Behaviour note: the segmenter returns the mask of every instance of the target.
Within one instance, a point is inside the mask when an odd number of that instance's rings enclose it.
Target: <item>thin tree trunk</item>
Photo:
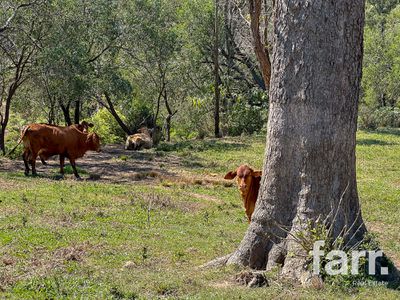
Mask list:
[[[171,118],[172,118],[170,114],[168,115],[167,115],[165,123],[166,140],[168,142],[170,142],[170,138],[171,124]]]
[[[237,61],[244,65],[248,70],[250,73],[254,83],[249,86],[254,86],[254,84],[258,87],[263,90],[266,90],[265,84],[259,69],[252,60],[247,54],[243,53],[237,45],[233,44],[234,48],[234,52],[235,52],[232,58],[232,59]],[[241,75],[243,79],[242,80],[246,81],[246,78],[243,72],[239,70],[239,66],[238,66],[234,63],[230,66],[235,70]],[[227,52],[221,50],[221,54],[228,60],[229,56]],[[234,41],[230,42],[234,43]]]
[[[214,133],[217,138],[221,136],[220,133],[220,90],[219,83],[220,85],[219,76],[219,54],[218,56],[219,49],[219,0],[215,0],[215,4],[214,27],[214,49],[213,53],[214,73],[214,78],[215,92],[214,99],[215,103],[214,112]]]
[[[10,114],[11,102],[12,99],[17,89],[19,80],[18,80],[16,76],[16,79],[14,83],[12,83],[9,89],[5,103],[4,117],[2,114],[1,117],[1,127],[0,144],[0,148],[2,151],[4,156],[6,154],[5,143],[5,134],[6,128],[8,124]]]
[[[232,5],[230,1],[225,1],[224,8],[224,22],[225,26],[224,30],[225,36],[226,58],[227,64],[227,77],[225,85],[226,90],[226,94],[223,98],[222,105],[222,112],[225,113],[228,111],[228,99],[232,98],[231,91],[231,85],[232,71],[234,67],[234,43],[231,38],[232,26],[232,9],[231,5]]]
[[[117,122],[127,135],[132,135],[133,133],[131,129],[126,125],[120,117],[115,109],[110,97],[108,94],[109,93],[106,93],[104,94],[108,105],[106,106],[105,106],[115,119]]]
[[[52,96],[49,85],[47,77],[48,75],[47,73],[43,73],[41,83],[42,81],[43,86],[45,89],[47,97],[49,103],[48,122],[50,124],[55,124],[55,117],[56,119],[55,112],[56,100],[54,96]]]
[[[302,232],[309,236],[309,225],[313,226],[320,220],[328,220],[333,238],[342,235],[347,245],[353,245],[362,239],[366,231],[361,214],[357,190],[355,164],[355,139],[358,101],[360,88],[364,10],[364,0],[309,1],[307,6],[301,1],[280,0],[276,2],[275,42],[272,63],[273,68],[270,92],[270,109],[268,125],[267,145],[260,191],[252,221],[239,247],[226,262],[262,269],[279,265],[283,266],[282,273],[300,280],[307,271],[307,251],[292,238]]]
[[[251,21],[250,25],[253,39],[254,49],[256,55],[259,62],[264,81],[266,87],[269,87],[270,83],[271,75],[271,65],[270,61],[268,48],[266,47],[267,39],[266,41],[267,31],[266,27],[264,32],[265,40],[263,44],[260,33],[260,19],[262,8],[262,0],[249,0],[249,9]],[[264,22],[267,24],[267,21]]]
[[[75,102],[74,109],[74,120],[75,124],[79,124],[80,123],[80,119],[81,109],[80,111],[81,106],[81,102],[80,100],[76,100]]]
[[[225,26],[225,30],[227,43],[227,50],[221,49],[221,54],[224,56],[228,63],[227,65],[229,70],[232,68],[236,70],[240,75],[242,73],[235,64],[235,60],[236,61],[244,65],[248,69],[255,84],[261,89],[265,90],[266,88],[262,74],[260,69],[249,55],[241,50],[239,46],[236,44],[233,30],[230,26]]]
[[[171,123],[172,117],[177,113],[177,109],[173,112],[169,104],[168,99],[167,91],[164,88],[164,92],[163,95],[165,104],[168,114],[165,121],[166,139],[167,142],[170,142],[170,137]]]
[[[19,51],[15,51],[18,55],[15,60],[11,59],[14,62],[15,66],[14,78],[9,88],[5,103],[5,108],[4,115],[0,112],[1,125],[0,144],[0,148],[5,155],[5,134],[6,128],[8,124],[10,114],[11,102],[17,90],[26,80],[28,76],[24,76],[27,72],[27,66],[30,62],[30,60],[35,51],[36,47],[29,48],[28,44],[24,44]],[[7,30],[10,21],[14,18],[16,13],[19,8],[24,7],[31,5],[32,4],[20,4],[14,12],[13,16],[9,18],[3,30]],[[13,50],[6,54],[9,56],[14,56],[14,47]],[[3,97],[4,88],[2,88],[2,93],[1,97]],[[32,22],[31,31],[34,28]]]
[[[69,110],[70,106],[70,102],[66,105],[60,102],[60,107],[63,113],[65,124],[67,126],[68,126],[72,125],[72,121],[71,119]]]
[[[157,100],[156,112],[155,112],[153,120],[153,126],[155,127],[157,123],[158,115],[159,115],[160,107],[161,98],[163,94],[163,92],[165,88],[165,81],[163,76],[162,85],[162,86],[159,93]]]
[[[51,124],[55,124],[55,117],[54,102],[51,102],[50,105],[50,109],[48,113],[48,123]]]
[[[1,127],[0,136],[0,148],[4,156],[6,154],[5,147],[5,131],[6,127],[2,125]]]

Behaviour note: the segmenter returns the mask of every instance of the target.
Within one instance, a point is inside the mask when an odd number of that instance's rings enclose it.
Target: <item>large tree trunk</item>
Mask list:
[[[364,11],[364,0],[341,0],[331,1],[319,0],[301,1],[277,0],[275,9],[274,44],[272,63],[272,73],[270,91],[270,107],[266,150],[261,187],[252,221],[238,249],[229,258],[227,262],[262,269],[282,264],[284,274],[300,279],[305,273],[307,251],[293,238],[301,232],[309,234],[309,225],[327,219],[331,227],[332,238],[343,235],[348,245],[353,245],[362,239],[366,231],[361,215],[357,190],[355,164],[355,141],[358,101],[360,88]]]

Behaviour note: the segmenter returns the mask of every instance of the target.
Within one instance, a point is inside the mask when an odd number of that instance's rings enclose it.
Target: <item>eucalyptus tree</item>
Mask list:
[[[309,262],[309,251],[313,249],[313,241],[324,236],[331,241],[343,241],[343,250],[360,244],[367,232],[363,220],[357,190],[355,163],[355,153],[358,103],[360,91],[364,13],[364,0],[344,0],[334,1],[312,0],[306,5],[301,1],[277,0],[275,8],[274,43],[273,48],[268,129],[262,181],[256,206],[251,222],[243,240],[236,251],[220,260],[225,263],[242,265],[257,269],[269,269],[281,265],[283,274],[303,282],[310,280]],[[326,228],[322,236],[313,235],[318,228]]]
[[[400,90],[399,85],[400,75],[398,59],[399,59],[400,27],[399,19],[400,15],[400,0],[371,0],[367,1],[366,12],[365,41],[365,57],[363,71],[363,78],[362,85],[364,93],[364,101],[370,106],[375,107],[395,107],[397,102],[400,97]]]
[[[93,82],[96,78],[96,70],[99,66],[97,63],[99,59],[114,48],[120,35],[116,14],[117,4],[113,1],[51,1],[51,10],[47,19],[48,31],[45,43],[38,59],[37,69],[40,86],[46,91],[50,103],[57,102],[63,114],[66,124],[79,123],[85,98],[91,100]],[[70,116],[73,111],[73,117]]]
[[[126,58],[130,60],[132,77],[134,83],[143,83],[138,91],[138,97],[147,98],[149,105],[153,107],[153,115],[151,118],[151,123],[155,124],[161,113],[163,105],[165,109],[165,113],[164,126],[166,130],[167,139],[169,141],[172,117],[177,113],[177,109],[172,106],[180,99],[173,99],[174,91],[173,85],[175,70],[179,64],[180,54],[182,46],[182,41],[178,34],[178,14],[182,1],[175,0],[171,1],[159,0],[139,0],[131,3],[129,10],[130,17],[127,21],[126,28],[126,42],[123,48]]]
[[[0,149],[5,155],[5,135],[7,126],[9,121],[12,102],[19,88],[27,81],[31,74],[32,64],[35,55],[40,48],[40,43],[44,34],[42,9],[44,4],[38,1],[27,2],[26,4],[14,5],[14,1],[6,1],[1,3],[0,9],[2,17],[6,19],[1,19],[0,36],[0,123],[1,127],[0,132]]]

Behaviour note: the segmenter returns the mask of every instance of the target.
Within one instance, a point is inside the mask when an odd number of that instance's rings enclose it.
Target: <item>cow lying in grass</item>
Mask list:
[[[75,176],[78,180],[80,177],[76,169],[75,162],[77,158],[83,157],[88,150],[100,152],[100,141],[98,135],[95,133],[86,133],[80,130],[75,126],[62,127],[53,125],[41,124],[30,124],[25,127],[18,145],[23,140],[24,147],[23,158],[25,166],[25,175],[28,175],[30,170],[28,162],[32,167],[32,174],[37,175],[35,165],[37,156],[39,156],[45,160],[54,155],[60,155],[60,173],[64,175],[64,164],[65,158],[69,158]]]
[[[236,171],[232,171],[227,173],[224,178],[229,180],[234,179],[237,175],[237,183],[243,202],[246,214],[249,222],[251,221],[251,217],[254,210],[258,194],[262,172],[260,171],[255,171],[246,165],[240,165]]]
[[[138,131],[138,133],[128,136],[126,140],[125,149],[128,150],[134,150],[149,149],[151,148],[159,142],[161,129],[157,127],[153,129],[150,129],[146,127],[141,127]]]

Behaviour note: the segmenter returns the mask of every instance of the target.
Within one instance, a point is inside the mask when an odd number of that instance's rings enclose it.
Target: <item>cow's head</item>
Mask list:
[[[87,133],[89,132],[89,128],[94,127],[94,124],[90,123],[89,123],[86,121],[82,121],[81,123],[76,125],[78,130],[82,131],[83,133]]]
[[[99,137],[96,133],[92,132],[94,133],[89,133],[87,137],[88,145],[88,150],[96,151],[97,152],[101,152],[100,138]]]
[[[224,178],[225,179],[234,179],[237,175],[237,182],[241,195],[246,195],[248,192],[250,188],[252,179],[261,177],[262,173],[261,171],[255,171],[248,166],[246,165],[242,165],[238,167],[236,171],[231,171],[226,174]]]
[[[146,135],[150,137],[151,137],[151,130],[147,127],[144,126],[140,128],[136,131],[139,133],[145,134]]]

